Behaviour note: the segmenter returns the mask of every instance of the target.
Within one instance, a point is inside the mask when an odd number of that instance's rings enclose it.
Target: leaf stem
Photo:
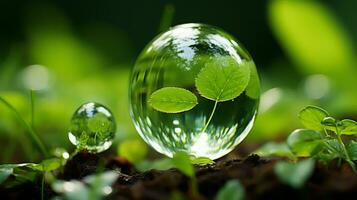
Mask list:
[[[192,178],[191,176],[190,183],[190,189],[191,197],[194,199],[201,199],[199,198],[200,196],[198,186],[197,179],[195,175]]]
[[[351,160],[349,155],[343,142],[337,126],[338,125],[335,125],[337,138],[340,145],[342,149],[344,154],[345,154],[346,160],[349,164],[353,171],[354,172],[356,173],[357,172],[356,167],[353,161]]]
[[[16,117],[22,124],[27,130],[30,137],[33,142],[38,148],[45,157],[48,157],[48,154],[46,149],[44,145],[36,133],[30,125],[22,118],[20,114],[11,104],[1,97],[0,98],[0,102],[1,102],[10,110],[14,113]]]
[[[45,173],[47,172],[44,172],[42,177],[41,186],[41,200],[44,200],[44,192],[45,178]]]
[[[34,127],[34,118],[35,102],[35,94],[34,90],[30,90],[30,106],[31,110],[30,111],[31,115],[31,119],[30,123],[33,129]]]
[[[217,108],[218,100],[216,100],[213,108],[209,118],[204,127],[201,131],[201,133],[205,132],[212,119],[216,109]]]

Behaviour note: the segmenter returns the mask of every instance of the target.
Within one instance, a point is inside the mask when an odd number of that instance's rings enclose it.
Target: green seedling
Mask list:
[[[215,162],[208,158],[204,157],[196,157],[188,155],[186,152],[176,152],[178,153],[174,154],[172,158],[163,158],[158,160],[152,161],[142,161],[138,163],[136,163],[136,168],[141,171],[147,171],[152,169],[163,170],[167,170],[171,168],[175,168],[181,172],[181,173],[190,178],[191,181],[190,186],[190,190],[193,196],[197,197],[199,194],[198,189],[197,182],[194,169],[194,165],[206,165],[215,164],[213,163]]]
[[[291,186],[292,187],[297,189],[301,188],[304,184],[311,176],[313,172],[315,164],[315,161],[312,159],[307,159],[294,163],[293,163],[285,161],[278,161],[274,167],[274,171],[278,178],[281,182]]]
[[[33,182],[37,179],[36,178],[45,173],[53,171],[61,167],[62,163],[63,163],[61,159],[53,158],[45,160],[38,164],[33,163],[11,164],[6,164],[0,165],[0,185],[5,184],[4,186],[7,187],[11,187],[24,183],[29,182]]]
[[[64,166],[66,162],[70,157],[69,153],[62,149],[56,149],[53,153],[58,158],[53,158],[45,160],[38,164],[33,163],[9,164],[0,165],[0,185],[9,188],[25,183],[37,181],[40,176],[42,176],[41,187],[41,196],[44,200],[44,187],[45,181],[49,183],[54,182],[54,177],[52,173],[56,170],[60,170],[60,168]],[[111,140],[114,134],[115,124],[113,119],[109,110],[102,106],[97,104],[92,103],[87,105],[91,106],[92,105],[97,107],[89,111],[94,112],[94,114],[84,120],[80,117],[76,116],[73,118],[79,123],[72,123],[70,128],[71,132],[76,131],[83,133],[79,139],[78,144],[78,150],[87,149],[88,145],[98,141],[105,143],[105,148],[109,148],[111,144]],[[44,147],[44,146],[34,130],[34,94],[31,90],[31,125],[27,123],[12,105],[2,98],[0,96],[0,102],[4,103],[10,110],[14,112],[17,117],[29,131],[31,137],[38,146],[44,153],[46,155],[48,154]],[[109,140],[106,138],[102,138],[103,134],[109,135]],[[72,156],[78,152],[77,149]],[[86,112],[87,115],[89,112]]]
[[[245,195],[245,190],[242,184],[237,180],[230,180],[219,190],[217,196],[216,195],[216,200],[240,200],[244,199]]]
[[[232,100],[239,96],[247,87],[250,79],[250,65],[254,65],[252,61],[238,64],[234,59],[224,57],[208,63],[203,67],[196,77],[195,82],[196,89],[201,96],[215,102],[214,106],[209,117],[201,131],[204,132],[207,128],[217,108],[218,103]],[[152,93],[148,101],[149,105],[158,111],[168,113],[178,113],[191,110],[198,104],[197,96],[192,92],[183,88],[173,87],[164,87]]]
[[[349,119],[338,120],[329,115],[329,113],[321,108],[314,106],[307,106],[299,112],[299,119],[306,129],[298,129],[292,132],[287,138],[286,142],[278,145],[269,143],[256,151],[257,154],[264,156],[272,155],[288,157],[293,160],[297,160],[298,157],[311,157],[322,162],[327,164],[334,159],[338,159],[339,165],[343,159],[349,164],[354,172],[356,172],[356,167],[354,161],[357,160],[357,143],[354,138],[345,143],[342,137],[345,135],[353,136],[357,136],[357,122]]]

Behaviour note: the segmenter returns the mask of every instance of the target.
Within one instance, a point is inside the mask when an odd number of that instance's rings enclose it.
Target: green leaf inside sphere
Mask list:
[[[152,93],[150,97],[148,102],[150,106],[151,106],[156,110],[167,113],[177,113],[189,110],[196,106],[198,102],[197,103],[197,98],[193,93],[188,90],[182,88],[172,87],[164,87]]]
[[[250,77],[250,70],[248,64],[240,64],[232,58],[228,57],[223,57],[214,60],[207,64],[200,72],[197,77],[195,82],[198,92],[204,97],[208,99],[220,102],[231,100],[237,97],[244,91],[248,84]]]
[[[250,77],[248,85],[246,89],[247,95],[249,97],[253,99],[258,99],[260,94],[260,82],[257,70],[253,61],[248,61],[250,62],[242,63],[243,64],[248,65],[248,66],[250,70]]]
[[[254,99],[258,99],[260,95],[260,82],[257,70],[253,61],[249,61],[249,62],[242,63],[243,66],[243,64],[248,65],[248,66],[250,70],[250,79],[248,84],[246,88],[246,92],[247,96]]]

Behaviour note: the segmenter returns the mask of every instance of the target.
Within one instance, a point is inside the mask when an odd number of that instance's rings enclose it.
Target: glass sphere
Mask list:
[[[84,149],[91,153],[98,153],[106,150],[110,147],[115,136],[116,126],[114,118],[110,110],[104,106],[97,103],[92,102],[81,105],[75,112],[72,117],[70,124],[68,135],[71,143],[77,146],[77,148],[81,150]]]
[[[252,128],[257,112],[260,94],[260,84],[255,65],[250,55],[237,40],[227,33],[215,27],[201,24],[183,24],[172,28],[158,36],[146,46],[138,58],[131,74],[129,90],[130,96],[130,106],[131,116],[137,130],[142,138],[157,151],[171,157],[177,152],[183,151],[195,157],[207,157],[211,159],[220,158],[231,151],[245,138]]]

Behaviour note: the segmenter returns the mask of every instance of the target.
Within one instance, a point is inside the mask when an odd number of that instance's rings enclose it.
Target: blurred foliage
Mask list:
[[[346,70],[351,70],[354,57],[354,53],[353,45],[348,35],[332,13],[323,5],[315,1],[297,1],[273,0],[269,6],[269,19],[272,29],[288,55],[304,73],[319,73],[328,74],[341,73],[346,74]]]
[[[109,171],[101,173],[84,177],[81,181],[75,180],[65,181],[61,180],[57,180],[52,183],[52,189],[60,195],[57,199],[77,200],[96,199],[103,199],[107,196],[111,194],[113,190],[111,186],[114,184],[118,177],[118,174],[114,171]]]
[[[119,155],[126,158],[134,164],[139,162],[140,161],[144,160],[145,156],[147,155],[147,151],[148,151],[147,147],[143,141],[139,139],[133,139],[129,140],[126,140],[120,143],[122,144],[118,145],[118,155]]]
[[[217,195],[216,200],[240,200],[244,199],[245,194],[245,190],[241,183],[237,180],[230,180],[220,189]]]
[[[280,181],[294,188],[301,188],[305,183],[311,176],[314,170],[315,164],[314,160],[312,159],[306,159],[296,163],[296,164],[285,161],[278,161],[274,167],[275,174],[276,174]]]
[[[356,19],[356,12],[352,8],[356,4],[351,1],[337,1],[279,0],[261,1],[256,0],[223,3],[218,6],[193,2],[187,7],[187,2],[175,1],[168,5],[163,1],[142,3],[144,10],[133,2],[116,2],[101,4],[88,4],[88,10],[82,8],[81,2],[66,5],[57,1],[45,4],[21,4],[16,1],[2,1],[0,25],[2,27],[0,53],[0,95],[14,106],[26,120],[30,119],[29,87],[36,77],[46,76],[44,89],[36,91],[35,118],[34,127],[49,148],[61,147],[67,149],[73,149],[67,138],[67,131],[71,115],[78,106],[89,101],[96,101],[109,107],[113,112],[118,125],[114,150],[134,162],[142,161],[144,155],[155,156],[152,152],[147,152],[147,148],[137,134],[129,116],[127,95],[130,70],[138,54],[148,41],[160,30],[166,29],[170,23],[175,24],[190,22],[201,22],[219,26],[236,36],[251,52],[262,80],[262,90],[260,111],[254,130],[248,136],[248,141],[273,140],[280,139],[300,125],[295,116],[302,107],[307,104],[321,105],[337,116],[357,119],[357,93],[354,85],[357,76],[356,41],[356,30],[352,19]],[[39,157],[20,123],[5,106],[0,105],[0,144],[4,147],[0,157],[0,162],[38,161]],[[37,64],[48,71],[43,74],[32,74],[26,69]],[[139,149],[128,152],[127,146],[134,146]],[[18,4],[22,9],[16,9]]]

